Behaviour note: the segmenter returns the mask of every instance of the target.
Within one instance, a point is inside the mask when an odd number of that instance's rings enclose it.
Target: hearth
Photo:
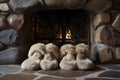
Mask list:
[[[51,42],[60,46],[61,45],[66,43],[70,43],[75,44],[83,42],[89,44],[90,40],[89,37],[90,32],[89,25],[89,13],[88,15],[87,11],[83,10],[50,10],[46,11],[40,11],[31,16],[32,22],[33,38],[34,43],[38,42],[49,43]]]

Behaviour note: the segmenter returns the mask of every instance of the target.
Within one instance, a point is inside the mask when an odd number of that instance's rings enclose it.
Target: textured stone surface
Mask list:
[[[87,0],[66,0],[66,2],[64,3],[65,0],[63,0],[63,1],[65,8],[70,9],[78,9],[83,8]],[[59,0],[55,0],[57,1]]]
[[[99,65],[107,69],[116,70],[120,70],[120,64],[101,64],[103,65]]]
[[[99,61],[102,62],[106,62],[114,60],[113,59],[113,53],[111,48],[109,47],[103,47],[98,49],[98,53]]]
[[[99,27],[99,28],[100,29],[96,30],[95,35],[95,42],[102,42],[101,37],[102,33],[101,33],[103,29],[103,27]]]
[[[10,1],[8,0],[0,0],[0,3],[4,3]]]
[[[0,10],[3,11],[8,11],[9,9],[8,4],[6,3],[1,3],[0,6]]]
[[[52,75],[51,76],[53,75],[56,76],[69,78],[70,77],[78,77],[88,75],[92,73],[93,73],[103,70],[103,69],[96,67],[98,68],[96,68],[92,70],[86,70],[88,71],[80,70],[66,70],[68,71],[64,70],[60,70],[46,71],[41,70],[43,71],[39,71],[40,74]]]
[[[21,29],[23,25],[24,21],[24,17],[23,14],[10,14],[7,18],[7,19],[9,26],[17,30]]]
[[[46,77],[43,77],[39,79],[36,80],[74,80],[76,79],[64,78],[60,78],[50,77],[44,76]]]
[[[104,32],[104,34],[102,32],[105,31],[104,29],[106,29],[111,26],[105,26],[105,25],[98,27],[98,29],[95,31],[95,40],[96,42],[100,42],[103,43],[103,40],[101,39],[103,35],[103,36],[107,38],[109,37],[111,32],[109,31],[109,33],[107,34],[107,31],[105,35],[105,32]],[[111,43],[110,41],[109,43]],[[106,27],[106,28],[105,27]],[[107,34],[107,35],[106,34]],[[110,37],[111,38],[111,37]],[[106,42],[107,42],[107,41]]]
[[[9,3],[10,7],[15,11],[23,11],[28,8],[34,6],[38,4],[38,1],[36,0],[10,0]],[[40,4],[39,3],[39,5],[40,5]]]
[[[15,73],[19,71],[20,69],[20,65],[0,65],[0,73],[8,74],[11,73]]]
[[[37,70],[34,71],[32,70],[33,71],[29,70],[22,69],[21,72],[22,73],[27,73],[25,74],[30,73],[35,73]]]
[[[58,0],[60,1],[56,0],[46,0],[42,1],[44,0],[39,0],[39,1],[42,5],[42,6],[47,8],[50,9],[50,8],[53,9],[57,8],[58,9],[64,9],[62,8],[69,9],[78,9],[83,8],[84,4],[85,6],[86,0]],[[46,5],[46,6],[45,7],[45,5]]]
[[[6,18],[5,16],[0,15],[0,31],[5,28],[6,28],[7,25]]]
[[[98,76],[101,77],[105,77],[116,78],[120,78],[120,72],[116,71],[107,71],[102,73]]]
[[[116,48],[116,59],[120,59],[120,48]]]
[[[8,47],[6,46],[0,42],[0,51],[6,49]]]
[[[84,4],[85,6],[86,0],[58,0],[60,1],[56,0],[24,0],[26,1],[22,0],[23,1],[19,0],[10,0],[9,5],[10,3],[11,8],[15,11],[21,11],[22,9],[22,11],[33,6],[40,5],[38,7],[40,8],[38,9],[42,9],[40,10],[45,9],[49,10],[50,9],[55,9],[53,10],[58,9],[77,9],[81,8],[79,9],[83,8]]]
[[[22,54],[20,52],[19,48],[15,47],[16,48],[11,48],[4,50],[0,51],[0,64],[13,64],[20,63],[22,59],[21,55],[22,56]]]
[[[1,31],[0,32],[0,42],[2,42],[4,44],[9,46],[10,44],[10,46],[13,45],[18,45],[19,43],[19,35],[17,31],[13,29],[9,29]]]
[[[100,12],[106,11],[111,8],[112,4],[112,1],[108,0],[89,0],[91,1],[83,0],[10,0],[9,4],[11,8],[15,11],[23,11],[29,8],[37,6],[39,9],[40,10],[44,10],[42,9],[47,10],[63,9],[83,9],[91,11]]]
[[[108,0],[89,0],[85,7],[85,9],[89,10],[90,11],[100,12],[105,11],[111,8],[112,4],[112,1]]]
[[[33,80],[36,76],[33,74],[8,74],[0,78],[0,80]]]
[[[118,14],[115,20],[112,25],[114,28],[120,32],[120,14]]]
[[[34,71],[24,72],[20,69],[20,65],[0,65],[0,80],[120,80],[120,78],[118,78],[120,74],[119,75],[120,69],[120,68],[116,66],[120,66],[119,64],[101,64],[103,65],[99,64],[101,65],[95,65],[100,67],[96,67],[96,72],[95,70],[91,70],[90,69],[90,74],[84,75],[89,72],[89,70],[75,70],[73,71],[65,70],[61,72],[60,70],[46,71],[41,70],[39,71]],[[83,72],[79,74],[78,72],[81,71]],[[101,67],[103,68],[100,68]],[[43,72],[45,73],[42,73]],[[65,73],[62,73],[63,72]]]
[[[93,48],[92,56],[92,60],[96,62],[102,61],[105,61],[111,59],[111,50],[112,50],[111,47],[104,44],[96,43]],[[110,56],[103,56],[105,55],[109,55]],[[109,50],[110,50],[110,51],[109,52]],[[102,59],[103,57],[103,60]],[[110,54],[109,54],[109,53],[110,53]]]
[[[113,28],[109,25],[104,25],[102,26],[101,26],[96,30],[95,35],[95,41],[98,42],[110,45],[115,46],[116,46],[120,45],[120,40],[119,42],[120,38],[120,32],[119,32],[115,29]]]
[[[103,78],[87,78],[83,80],[118,80],[120,79],[115,79]]]
[[[94,26],[97,27],[103,25],[108,24],[110,20],[110,15],[107,13],[103,13],[101,14],[97,14],[94,20]]]

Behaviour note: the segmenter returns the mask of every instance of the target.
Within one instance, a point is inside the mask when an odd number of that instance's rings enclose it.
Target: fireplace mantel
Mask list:
[[[15,11],[23,11],[27,9],[30,9],[31,11],[31,8],[35,8],[33,9],[32,10],[32,11],[36,9],[37,11],[37,9],[40,10],[49,10],[64,9],[84,9],[89,11],[98,12],[105,11],[109,10],[112,6],[112,1],[110,0],[10,0],[9,3],[10,7]]]

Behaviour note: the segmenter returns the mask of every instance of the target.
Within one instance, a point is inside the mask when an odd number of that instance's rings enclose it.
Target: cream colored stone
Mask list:
[[[95,42],[96,42],[109,45],[114,46],[119,46],[120,44],[120,35],[119,31],[118,31],[115,29],[110,25],[102,25],[104,26],[100,26],[95,32]]]
[[[7,21],[9,25],[9,26],[17,30],[20,30],[22,28],[24,21],[24,15],[19,13],[20,14],[16,13],[17,14],[13,13],[15,14],[11,14],[7,17]]]
[[[96,31],[95,38],[95,42],[102,42],[101,38],[102,32],[104,28],[104,26],[100,26]]]
[[[118,14],[115,20],[112,24],[113,27],[120,32],[120,14]]]
[[[0,3],[0,10],[3,11],[7,11],[11,8],[9,8],[7,3]]]
[[[95,27],[99,26],[104,25],[110,22],[110,15],[107,13],[103,13],[101,14],[97,14],[94,20],[94,25]]]

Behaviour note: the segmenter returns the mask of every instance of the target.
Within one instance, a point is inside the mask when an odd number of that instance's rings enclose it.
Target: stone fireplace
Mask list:
[[[51,42],[56,44],[56,45],[60,47],[62,45],[68,43],[74,44],[75,45],[79,43],[85,43],[89,45],[90,47],[91,55],[91,59],[96,62],[102,62],[100,63],[108,62],[119,63],[120,57],[120,20],[120,11],[119,13],[120,7],[116,4],[120,2],[116,0],[103,0],[105,1],[99,0],[90,0],[92,1],[84,0],[65,0],[67,1],[59,0],[60,1],[54,0],[22,0],[24,1],[18,0],[6,0],[0,2],[0,11],[1,9],[0,16],[0,22],[1,20],[0,29],[0,64],[11,64],[20,63],[27,57],[28,51],[30,47],[32,44],[40,42],[47,43]]]

